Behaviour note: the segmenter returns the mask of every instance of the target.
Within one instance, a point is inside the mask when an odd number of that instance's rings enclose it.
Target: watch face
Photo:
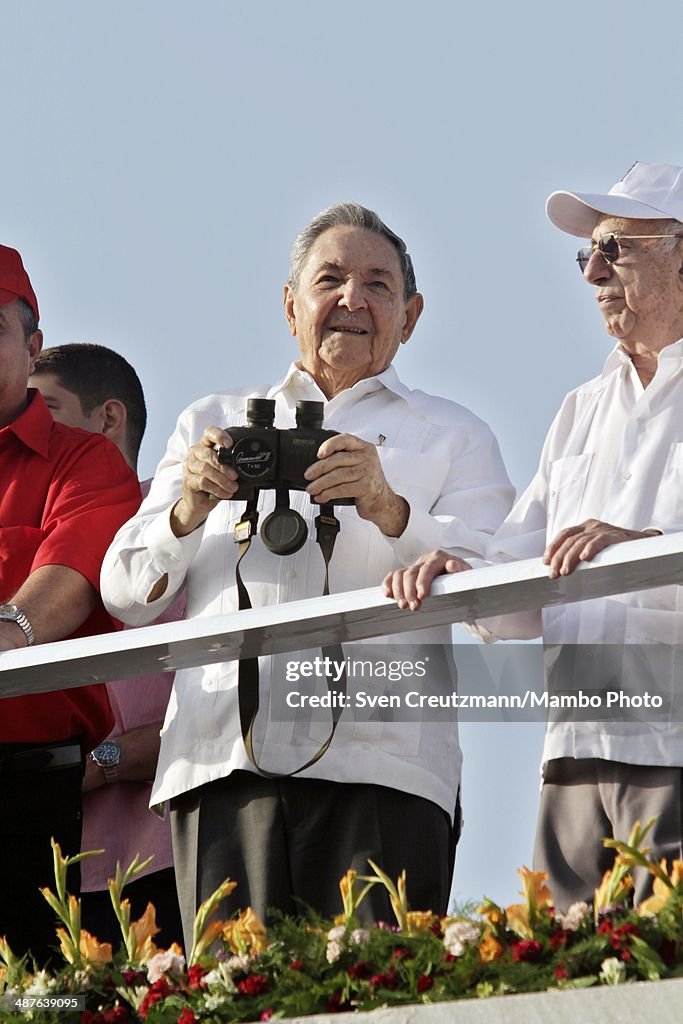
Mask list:
[[[120,757],[120,749],[117,743],[107,740],[98,746],[93,752],[93,758],[99,766],[114,765],[118,764]]]
[[[16,605],[10,604],[0,604],[0,618],[8,621],[16,621],[16,619],[20,613]]]

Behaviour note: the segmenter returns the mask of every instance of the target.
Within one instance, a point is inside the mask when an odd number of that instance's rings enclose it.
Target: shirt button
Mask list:
[[[632,475],[629,471],[625,471],[622,475],[622,480],[627,481],[631,479],[631,475]]]

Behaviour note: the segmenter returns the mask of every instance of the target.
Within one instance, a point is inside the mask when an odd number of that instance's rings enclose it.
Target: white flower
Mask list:
[[[30,983],[25,990],[26,995],[38,996],[47,994],[56,984],[56,979],[51,978],[46,970],[39,970],[33,977]]]
[[[204,1002],[205,1006],[208,1011],[213,1011],[228,1002],[230,997],[227,991],[215,993],[204,993]],[[204,979],[206,981],[206,975]]]
[[[209,989],[213,986],[220,986],[218,996],[223,988],[227,993],[234,993],[236,988],[232,979],[233,968],[229,967],[229,961],[218,962],[217,966],[206,974],[203,979]],[[230,960],[236,960],[241,958],[231,957]],[[237,966],[233,967],[236,971]]]
[[[568,931],[577,931],[578,929],[591,912],[591,906],[585,902],[581,901],[571,904],[565,914],[557,914],[556,919],[562,928]]]
[[[338,960],[345,948],[337,941],[331,941],[327,943],[326,953],[326,957],[329,963],[333,963]]]
[[[472,944],[478,941],[480,936],[480,927],[474,923],[466,919],[462,919],[451,923],[446,928],[443,938],[443,943],[448,953],[454,956],[461,956],[465,951],[466,944]]]
[[[604,960],[601,965],[601,969],[599,977],[601,982],[608,985],[616,985],[624,982],[626,978],[626,968],[624,963],[615,957],[611,957]]]
[[[185,960],[184,956],[178,954],[171,949],[157,953],[149,959],[146,965],[149,983],[153,984],[159,980],[169,971],[180,972],[185,964]]]
[[[248,971],[250,967],[251,959],[247,953],[241,953],[230,957],[219,966],[224,967],[229,975],[238,971]]]
[[[327,940],[326,957],[329,963],[335,962],[341,955],[344,949],[342,941],[346,932],[345,926],[341,926],[332,927],[327,934]]]
[[[359,928],[353,930],[350,935],[349,939],[350,945],[359,945],[369,940],[370,935],[368,929]]]
[[[120,986],[116,988],[117,993],[127,1002],[131,1004],[137,1012],[149,990],[147,986],[126,987]]]

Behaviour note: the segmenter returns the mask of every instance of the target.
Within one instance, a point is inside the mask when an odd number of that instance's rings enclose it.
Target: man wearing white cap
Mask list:
[[[584,280],[592,285],[608,331],[617,341],[600,375],[568,394],[548,434],[535,478],[487,547],[487,557],[492,563],[543,556],[552,578],[567,574],[611,544],[683,529],[683,167],[636,163],[607,194],[554,192],[547,202],[548,218],[563,231],[592,241],[577,254]],[[683,857],[683,721],[673,712],[659,722],[643,711],[643,720],[555,721],[548,724],[543,760],[543,785],[534,859],[536,868],[547,871],[557,907],[591,897],[614,855],[601,844],[605,836],[627,837],[634,820],[658,816],[649,838],[654,857]],[[673,709],[678,688],[677,654],[683,641],[683,586],[668,587],[588,601],[487,621],[486,628],[499,638],[543,636],[548,651],[549,684],[565,689],[595,685],[613,690],[656,684]],[[404,607],[417,608],[437,573],[459,571],[470,566],[437,550],[385,580],[385,591]],[[636,880],[636,900],[646,893],[648,878]]]

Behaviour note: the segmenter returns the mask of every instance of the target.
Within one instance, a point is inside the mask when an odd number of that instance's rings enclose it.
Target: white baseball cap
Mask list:
[[[574,193],[566,191],[555,191],[549,197],[546,204],[546,214],[553,224],[565,232],[583,238],[590,238],[601,213],[631,219],[675,219],[683,222],[683,168],[672,165],[635,162],[619,182],[605,194]]]

